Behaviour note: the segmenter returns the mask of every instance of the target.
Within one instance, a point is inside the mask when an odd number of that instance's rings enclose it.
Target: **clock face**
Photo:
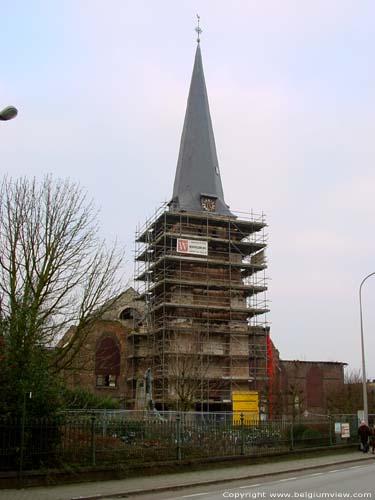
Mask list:
[[[203,210],[211,212],[215,211],[216,207],[216,200],[212,198],[204,197],[202,197],[201,200],[201,205]]]

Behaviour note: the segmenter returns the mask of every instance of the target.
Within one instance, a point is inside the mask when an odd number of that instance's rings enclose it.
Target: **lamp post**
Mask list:
[[[367,387],[366,372],[365,363],[365,351],[364,347],[363,326],[362,303],[362,297],[361,293],[362,291],[362,287],[367,279],[374,275],[375,275],[375,272],[372,272],[363,279],[360,285],[359,292],[360,314],[361,341],[362,363],[362,376],[363,398],[364,419],[367,425],[368,423],[368,410]]]
[[[7,106],[7,107],[0,111],[0,119],[1,121],[5,121],[10,120],[16,117],[18,113],[18,110],[13,106]]]

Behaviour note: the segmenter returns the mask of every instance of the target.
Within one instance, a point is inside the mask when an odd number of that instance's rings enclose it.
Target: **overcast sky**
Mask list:
[[[375,57],[375,2],[357,0],[242,0],[169,1],[87,0],[0,0],[0,108],[11,103],[19,108],[19,116],[11,122],[0,122],[0,173],[42,177],[45,173],[79,182],[99,206],[103,237],[127,246],[128,276],[131,280],[135,228],[171,197],[179,145],[196,44],[196,12],[201,16],[202,37],[201,48],[225,198],[232,210],[265,212],[269,228],[268,268],[271,333],[283,359],[343,361],[355,370],[361,367],[358,289],[362,278],[375,270],[375,123]],[[375,276],[364,285],[363,299],[368,378],[375,378]]]

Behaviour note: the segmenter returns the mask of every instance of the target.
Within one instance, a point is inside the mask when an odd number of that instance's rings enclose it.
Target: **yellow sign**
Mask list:
[[[241,415],[242,413],[244,416],[244,422],[249,424],[249,419],[253,423],[258,422],[259,410],[259,396],[257,391],[232,391],[232,400],[233,422],[235,424],[239,424]]]

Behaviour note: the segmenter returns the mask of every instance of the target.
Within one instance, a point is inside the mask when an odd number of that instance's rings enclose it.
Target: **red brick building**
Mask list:
[[[138,295],[133,288],[129,288],[113,301],[111,305],[100,320],[96,321],[87,334],[74,359],[72,365],[63,372],[64,380],[72,387],[82,387],[97,395],[109,395],[113,398],[119,400],[122,406],[126,407],[127,394],[128,350],[127,345],[129,336],[133,331],[135,327],[141,328],[143,312],[142,303],[136,300]],[[71,327],[58,344],[63,345],[70,340],[75,327]]]
[[[72,366],[64,371],[64,379],[72,387],[82,387],[98,395],[108,395],[119,400],[123,408],[142,407],[142,402],[134,402],[129,385],[132,373],[130,354],[134,339],[145,333],[143,304],[138,298],[138,294],[130,287],[116,299],[100,320],[95,323],[87,335],[83,344],[79,350]],[[311,416],[327,414],[327,400],[331,392],[344,386],[344,371],[345,363],[340,362],[280,360],[278,350],[272,345],[272,376],[268,382],[273,385],[268,392],[268,410],[274,418],[288,417],[299,419],[307,410]],[[60,342],[62,345],[69,341],[73,330],[69,330]],[[143,373],[138,381],[143,384]],[[263,398],[268,390],[263,388]]]
[[[328,401],[329,395],[335,390],[344,386],[344,368],[347,363],[337,362],[313,361],[287,360],[279,360],[275,370],[273,394],[274,402],[273,400],[274,413],[280,416],[285,415],[297,418],[302,415],[307,411],[310,415],[321,415],[326,414],[329,406]]]

